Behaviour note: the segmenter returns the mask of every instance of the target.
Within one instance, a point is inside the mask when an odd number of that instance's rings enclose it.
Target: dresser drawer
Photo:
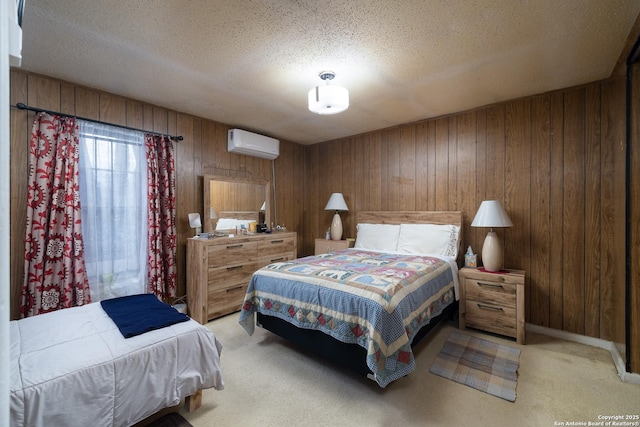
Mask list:
[[[258,242],[258,254],[261,259],[270,257],[274,255],[291,253],[295,251],[296,244],[295,243],[295,239],[291,237],[277,237],[267,240],[263,240]]]
[[[516,303],[516,286],[512,284],[471,278],[467,278],[465,281],[465,287],[466,299],[484,302],[488,304],[503,306],[515,307]]]
[[[218,317],[241,310],[240,309],[249,283],[243,283],[221,290],[210,291],[208,295],[207,314],[209,319]]]
[[[214,291],[223,290],[235,287],[242,284],[247,285],[251,276],[258,268],[258,262],[254,261],[249,262],[238,263],[216,268],[212,268],[208,270],[208,290],[209,294]]]
[[[227,265],[245,260],[255,260],[259,243],[255,241],[249,241],[239,242],[229,241],[224,244],[216,245],[210,245],[208,248],[208,268]]]
[[[516,311],[515,307],[503,306],[486,302],[467,299],[465,303],[466,313],[466,326],[480,329],[508,336],[515,337],[517,324],[516,317]]]
[[[295,259],[296,257],[295,253],[282,253],[278,254],[275,254],[271,256],[259,259],[258,264],[258,268],[261,268],[272,263],[289,261]]]

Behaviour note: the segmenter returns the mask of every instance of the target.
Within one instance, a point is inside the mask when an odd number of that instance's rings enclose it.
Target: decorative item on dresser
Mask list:
[[[333,252],[344,249],[351,248],[354,246],[355,240],[351,239],[343,240],[334,240],[319,238],[315,239],[315,248],[314,255]]]
[[[499,273],[486,272],[479,269],[464,267],[459,272],[460,297],[459,304],[459,326],[463,331],[466,326],[515,338],[518,344],[525,344],[525,271],[519,270],[504,270]]]
[[[297,258],[297,234],[293,232],[276,232],[267,234],[243,235],[232,237],[217,237],[208,239],[192,238],[187,239],[187,302],[189,315],[195,320],[203,324],[212,319],[240,310],[251,275],[260,268],[273,262],[290,260]]]

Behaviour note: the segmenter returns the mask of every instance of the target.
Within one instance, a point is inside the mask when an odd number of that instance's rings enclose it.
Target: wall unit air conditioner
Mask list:
[[[258,134],[239,129],[230,129],[228,132],[228,151],[232,153],[243,154],[256,157],[264,158],[272,160],[278,157],[279,153],[279,140]]]

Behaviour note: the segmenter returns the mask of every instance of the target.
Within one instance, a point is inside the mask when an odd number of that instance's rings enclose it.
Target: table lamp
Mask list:
[[[339,211],[348,211],[348,208],[344,199],[342,193],[332,193],[328,202],[326,206],[325,205],[325,210],[331,210],[335,212],[331,225],[330,230],[330,235],[332,240],[341,240],[343,231],[342,223],[340,218]]]
[[[189,219],[189,223],[191,228],[194,228],[195,233],[195,237],[197,237],[199,232],[198,229],[202,226],[201,221],[200,214],[198,213],[189,213],[188,215]]]
[[[490,229],[484,241],[482,249],[482,260],[484,269],[490,272],[497,272],[501,270],[503,265],[503,249],[498,236],[493,230],[494,227],[512,227],[513,224],[508,215],[501,205],[498,200],[488,200],[482,202],[471,225],[473,227],[489,227]]]

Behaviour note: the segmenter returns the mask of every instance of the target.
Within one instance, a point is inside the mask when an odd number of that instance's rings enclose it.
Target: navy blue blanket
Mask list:
[[[105,311],[115,323],[124,337],[129,338],[149,331],[166,327],[176,323],[187,321],[190,319],[187,315],[179,312],[169,305],[161,301],[153,294],[138,294],[100,301]]]

